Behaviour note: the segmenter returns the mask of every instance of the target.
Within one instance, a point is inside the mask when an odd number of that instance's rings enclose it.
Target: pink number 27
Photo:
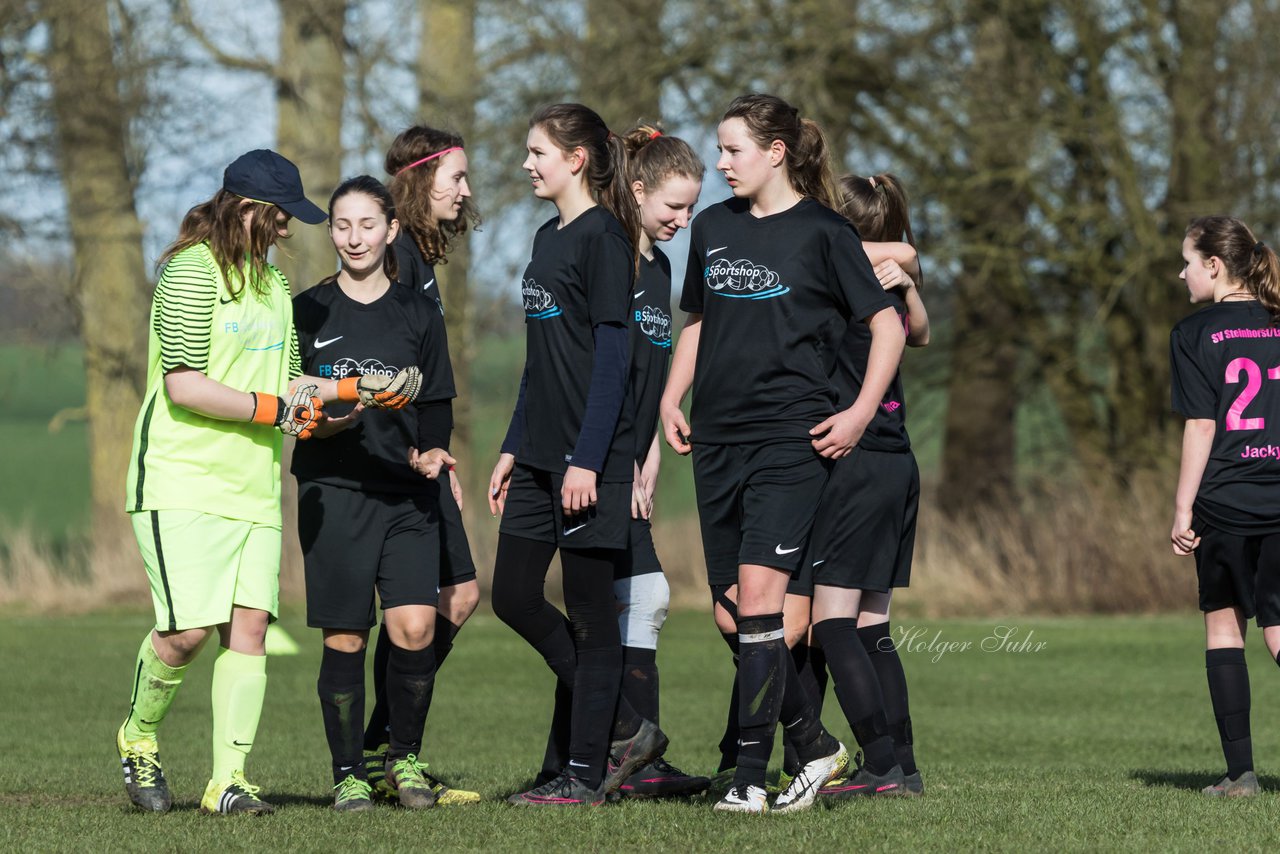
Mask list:
[[[1265,419],[1261,417],[1251,418],[1242,417],[1245,409],[1253,401],[1262,386],[1262,372],[1257,363],[1247,358],[1241,357],[1232,360],[1226,367],[1225,382],[1229,384],[1239,383],[1241,370],[1246,374],[1245,387],[1231,404],[1225,418],[1225,426],[1228,431],[1241,430],[1260,430],[1265,428]],[[1280,366],[1268,369],[1267,374],[1268,379],[1276,380],[1280,378]]]

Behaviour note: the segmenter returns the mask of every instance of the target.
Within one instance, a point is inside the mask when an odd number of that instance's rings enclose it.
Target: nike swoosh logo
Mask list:
[[[345,336],[337,336],[337,337],[323,341],[317,341],[313,344],[316,349],[320,349],[341,339]]]
[[[795,547],[787,549],[782,548],[781,544],[775,545],[775,553],[778,555],[786,555],[798,551],[800,547]]]
[[[234,297],[230,298],[224,298],[220,297],[218,301],[222,304],[227,304],[235,302],[236,300]]]
[[[755,745],[761,743],[758,741],[743,741],[739,740],[739,746],[746,746]]]
[[[233,739],[233,745],[239,747],[251,747],[253,743],[252,742],[244,743],[238,741]]]
[[[637,292],[633,295],[633,299],[636,299],[640,297],[645,291],[641,290],[643,291]]]
[[[825,559],[822,560],[816,561],[814,561],[811,565],[815,567],[824,563],[825,563]]]
[[[429,288],[436,282],[435,277],[423,285],[423,291]]]
[[[728,245],[712,249],[708,249],[706,253],[706,257],[710,257],[710,256],[726,249]]]
[[[567,536],[585,527],[589,523],[584,523],[575,527],[563,529],[563,535]]]

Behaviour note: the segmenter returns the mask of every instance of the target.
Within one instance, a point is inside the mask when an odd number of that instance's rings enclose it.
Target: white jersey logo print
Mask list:
[[[645,291],[641,290],[643,291],[637,292],[633,295],[633,299],[637,299],[645,293]]]
[[[316,341],[314,345],[315,349],[321,349],[345,337],[340,335],[334,338],[323,341]]]
[[[800,547],[796,547],[784,549],[780,543],[775,546],[775,553],[780,556],[789,554],[798,551]]]
[[[423,286],[423,290],[429,289],[435,282],[435,278],[434,278],[427,282]]]
[[[572,528],[565,528],[562,535],[567,536],[585,527],[586,527],[587,523],[583,523]]]
[[[708,249],[706,253],[706,257],[709,257],[727,248],[727,245],[712,249]]]

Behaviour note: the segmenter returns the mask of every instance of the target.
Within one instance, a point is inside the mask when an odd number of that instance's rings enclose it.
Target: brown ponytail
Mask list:
[[[896,242],[905,240],[910,246],[916,247],[909,216],[909,200],[901,181],[894,175],[887,173],[868,177],[845,175],[839,181],[841,203],[837,211],[852,222],[863,240],[874,242]],[[921,273],[920,285],[924,279]]]
[[[1213,215],[1194,219],[1188,226],[1186,237],[1190,238],[1196,251],[1204,258],[1217,257],[1221,259],[1229,277],[1243,285],[1262,305],[1272,317],[1274,323],[1280,323],[1280,260],[1273,249],[1258,239],[1245,223],[1234,217],[1223,215]]]
[[[774,140],[781,140],[785,147],[785,160],[791,185],[798,194],[811,197],[834,210],[841,198],[831,170],[829,148],[819,124],[810,119],[801,118],[797,109],[778,97],[766,94],[751,94],[737,97],[729,106],[722,119],[742,118],[755,142],[762,148],[768,148]]]
[[[689,144],[680,138],[666,135],[658,124],[641,123],[622,135],[628,158],[628,184],[638,181],[649,191],[657,190],[669,178],[677,176],[700,181],[705,173],[705,165]]]

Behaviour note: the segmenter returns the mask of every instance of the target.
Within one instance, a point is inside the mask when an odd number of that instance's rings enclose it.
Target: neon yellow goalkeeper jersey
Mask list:
[[[149,337],[147,387],[135,428],[126,492],[126,509],[131,512],[166,509],[195,510],[235,519],[271,524],[281,523],[280,497],[282,433],[260,424],[212,419],[174,404],[165,393],[164,374],[184,365],[236,390],[285,394],[289,380],[301,374],[289,286],[281,272],[271,265],[265,296],[246,286],[233,298],[206,242],[179,252],[166,265],[153,297]]]

